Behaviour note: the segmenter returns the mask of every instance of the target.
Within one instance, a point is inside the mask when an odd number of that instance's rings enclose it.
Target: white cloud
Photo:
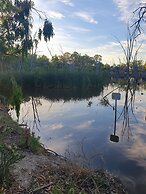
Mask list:
[[[145,137],[146,133],[145,135],[145,131],[142,126],[142,129],[141,127],[137,127],[135,130],[139,133],[135,134],[134,138],[134,142],[133,142],[132,146],[131,146],[126,150],[126,154],[128,155],[130,159],[137,161],[137,163],[141,166],[142,166],[146,167],[145,159],[146,151],[146,144],[143,139],[142,136]]]
[[[74,39],[69,33],[65,32],[61,29],[56,29],[55,32],[55,36],[50,41],[48,44],[49,47],[51,51],[52,55],[59,54],[57,55],[61,55],[63,51],[64,52],[69,51],[67,52],[72,52],[76,50],[76,48],[79,48],[80,44],[80,43],[75,41]],[[41,55],[45,54],[47,57],[49,54],[49,53],[47,49],[46,44],[44,41],[41,41],[38,47],[38,53],[36,53]]]
[[[86,12],[82,11],[78,12],[75,12],[73,15],[78,17],[84,21],[94,24],[98,24],[98,21],[95,20],[92,15]]]
[[[116,5],[118,8],[120,12],[120,20],[126,22],[126,23],[134,16],[133,11],[134,11],[138,8],[141,3],[143,3],[143,0],[113,0],[113,1]]]
[[[90,121],[86,121],[74,127],[76,129],[87,129],[91,127],[91,125],[96,121],[94,120],[88,120]]]
[[[57,11],[48,11],[47,14],[48,14],[50,18],[57,19],[63,19],[65,16],[61,13]]]
[[[48,45],[53,55],[57,54],[59,55],[63,53],[61,52],[65,52],[67,51],[72,53],[72,52],[76,51],[82,54],[88,54],[89,56],[93,56],[98,53],[99,54],[101,54],[103,58],[103,62],[111,64],[119,62],[119,57],[122,61],[124,57],[123,52],[118,42],[110,42],[106,44],[100,45],[96,44],[98,45],[95,47],[89,46],[91,47],[86,47],[73,39],[73,37],[69,34],[64,33],[60,28],[60,30],[56,32],[54,38],[52,39],[51,40]],[[42,41],[39,45],[38,52],[40,55],[44,54],[48,56],[49,54],[49,53],[46,47],[46,50],[44,44]]]
[[[76,26],[68,26],[69,29],[79,32],[90,32],[91,30],[87,28],[84,28]]]
[[[54,3],[55,4],[59,2],[60,2],[68,6],[74,7],[72,6],[74,6],[74,2],[73,4],[72,0],[50,0],[48,2],[50,3]],[[35,1],[39,1],[41,0],[37,0]]]
[[[73,141],[74,140],[70,137],[66,138],[60,138],[56,139],[56,138],[52,140],[52,141],[48,143],[48,140],[44,140],[43,145],[44,143],[45,147],[50,149],[56,152],[57,153],[61,154],[63,155],[65,151],[66,149],[67,151],[68,145],[71,145]]]
[[[50,130],[55,130],[60,129],[64,127],[61,123],[57,123],[59,124],[53,124],[50,126],[49,127]]]
[[[73,8],[74,4],[70,1],[72,0],[62,0],[60,1],[66,5],[72,6]]]
[[[111,65],[114,63],[117,64],[121,62],[125,63],[126,62],[125,58],[124,53],[119,43],[115,41],[116,42],[107,42],[107,44],[100,45],[96,44],[98,45],[96,47],[88,48],[78,48],[78,51],[83,54],[88,54],[89,56],[93,56],[98,53],[102,55],[102,59],[103,63],[107,63]],[[143,44],[138,53],[138,60],[146,60],[146,55],[145,57],[146,49],[146,44]],[[139,45],[138,46],[138,42],[136,46],[135,44],[134,52],[136,51]],[[124,45],[125,47],[126,41],[121,41],[122,45]]]
[[[107,38],[107,36],[105,35],[96,35],[88,37],[87,41],[91,43],[96,41],[96,42],[100,40],[101,41],[102,40],[106,40]]]
[[[108,43],[99,45],[98,42],[98,36],[97,39],[97,46],[93,46],[89,44],[89,46],[85,46],[85,45],[80,43],[73,37],[69,34],[60,29],[61,30],[56,29],[58,30],[55,33],[55,35],[48,44],[49,47],[53,55],[57,54],[59,55],[63,53],[61,52],[65,52],[67,51],[71,53],[75,51],[76,51],[82,54],[88,54],[89,56],[93,56],[96,54],[101,54],[102,56],[103,63],[107,63],[112,65],[114,63],[125,62],[125,57],[122,49],[119,43],[116,41],[106,42]],[[50,54],[49,53],[43,41],[39,45],[38,51],[42,51],[37,53],[41,55],[44,54],[48,56]],[[146,57],[144,57],[146,52],[146,44],[143,44],[141,49],[139,50],[138,59],[141,59],[146,60]],[[124,46],[126,43],[126,41],[121,41],[121,42]]]

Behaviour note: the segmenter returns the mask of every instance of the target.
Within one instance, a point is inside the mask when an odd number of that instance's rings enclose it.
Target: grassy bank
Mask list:
[[[37,97],[43,96],[46,98],[53,100],[57,100],[62,99],[66,101],[72,99],[76,100],[81,99],[87,99],[100,94],[103,90],[104,86],[108,85],[109,81],[108,77],[103,73],[105,72],[100,73],[84,71],[73,71],[57,70],[53,71],[49,71],[31,72],[26,71],[22,72],[10,72],[0,73],[0,102],[10,104],[15,107],[18,117],[19,115],[20,104],[22,100],[30,96]]]
[[[1,105],[0,110],[0,128],[1,132],[0,135],[1,141],[0,152],[1,159],[0,160],[1,164],[3,164],[6,170],[2,173],[0,173],[0,193],[3,194],[19,194],[17,193],[25,194],[36,193],[43,194],[48,193],[52,194],[73,193],[71,194],[78,193],[82,194],[97,193],[113,193],[122,194],[126,193],[120,181],[116,178],[112,176],[108,173],[103,171],[95,171],[75,165],[71,162],[55,153],[50,150],[45,150],[38,140],[26,127],[22,128],[15,122],[11,119],[7,112],[7,108]]]
[[[108,83],[108,78],[104,72],[99,73],[86,71],[75,71],[55,70],[51,70],[49,71],[45,71],[21,72],[10,72],[0,73],[0,87],[1,87],[3,91],[7,91],[9,89],[5,86],[11,86],[10,79],[12,76],[22,88],[98,88]]]

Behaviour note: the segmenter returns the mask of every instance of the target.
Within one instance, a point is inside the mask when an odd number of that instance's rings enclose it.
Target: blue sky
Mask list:
[[[124,60],[124,56],[120,46],[115,37],[115,36],[124,44],[127,37],[127,23],[132,21],[133,12],[144,0],[34,0],[35,6],[40,10],[44,11],[53,24],[54,28],[55,35],[48,44],[48,46],[51,51],[53,55],[57,54],[59,55],[65,52],[72,52],[76,51],[82,54],[87,54],[93,56],[96,54],[101,54],[103,58],[103,62],[106,63],[106,62],[110,64],[117,63]],[[44,42],[41,42],[38,49],[38,54],[44,54],[50,57],[50,55]],[[145,60],[144,54],[146,46],[144,42],[139,54],[139,58]],[[40,25],[37,19],[38,23],[33,24],[35,28]],[[141,39],[145,40],[146,38],[145,34],[143,34]]]

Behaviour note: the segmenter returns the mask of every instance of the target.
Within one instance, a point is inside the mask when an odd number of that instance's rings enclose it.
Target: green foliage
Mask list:
[[[81,97],[85,96],[89,97],[91,93],[91,89],[92,90],[92,94],[96,95],[98,94],[99,95],[102,90],[103,86],[107,85],[109,83],[109,79],[106,73],[105,72],[95,73],[94,71],[90,72],[86,71],[69,71],[53,69],[49,69],[48,71],[24,72],[21,73],[17,72],[13,73],[13,76],[18,84],[22,89],[24,95],[25,97],[25,93],[31,95],[36,95],[36,91],[40,92],[39,90],[41,89],[41,93],[45,95],[49,94],[49,90],[47,89],[62,89],[62,93],[58,93],[58,96],[54,97],[56,96],[52,93],[49,95],[56,99],[57,98],[62,96],[63,91],[65,92],[64,96],[69,97],[66,91],[65,93],[66,88],[67,89],[73,89],[75,97],[77,93],[81,95]],[[9,78],[12,75],[9,73],[1,73],[0,76],[0,94],[7,97],[9,103],[10,101],[11,103],[12,95],[12,84]]]
[[[14,107],[16,112],[17,118],[19,118],[20,105],[22,100],[22,91],[20,86],[18,86],[17,81],[16,83],[15,79],[13,79],[11,80],[12,84],[12,93],[10,102],[13,107]]]
[[[53,29],[52,23],[47,19],[45,19],[44,23],[43,30],[39,29],[39,31],[38,36],[41,41],[41,37],[43,33],[44,39],[47,43],[48,39],[49,41],[51,37],[53,37],[54,34]]]
[[[1,144],[0,147],[0,183],[1,187],[2,185],[7,187],[8,185],[9,187],[10,181],[10,168],[14,163],[18,161],[23,157],[21,153],[20,153],[13,147],[9,147],[3,144]]]
[[[94,184],[95,186],[96,184],[97,189],[99,187],[105,189],[108,187],[108,181],[105,176],[104,174],[97,174],[99,175],[94,175],[92,178],[92,180]]]
[[[66,52],[62,55],[58,56],[56,55],[52,57],[51,61],[52,65],[54,65],[59,68],[67,68],[73,70],[73,69],[82,70],[87,70],[96,71],[98,66],[100,70],[100,68],[104,65],[100,62],[102,61],[102,56],[98,54],[97,54],[93,57],[88,56],[87,54],[83,55],[77,52],[69,53],[70,52]]]
[[[86,71],[76,71],[58,70],[51,70],[44,72],[39,71],[39,72],[26,73],[16,74],[16,79],[19,84],[21,84],[22,88],[29,88],[27,87],[34,88],[40,87],[43,88],[80,88],[78,87],[85,88],[83,87],[89,88],[93,88],[102,85],[107,82],[108,78],[109,77],[104,75],[106,74],[103,72],[102,72],[99,74],[95,73],[94,71],[90,72]]]
[[[32,12],[36,12],[41,19],[43,18],[42,16],[42,12],[41,12],[34,7],[34,5],[33,1],[29,0],[14,0],[16,1],[10,0],[6,1],[2,0],[0,4],[0,16],[1,14],[0,21],[0,50],[0,54],[10,54],[15,55],[22,54],[23,57],[27,55],[29,50],[34,47],[33,43],[38,44],[38,40],[37,39],[33,40],[31,32],[32,32],[33,24],[32,25],[33,20],[32,16]],[[46,18],[44,20],[43,30],[40,29],[38,34],[39,38],[40,40],[42,35],[43,35],[46,42],[54,35],[52,23]]]
[[[30,130],[26,129],[24,129],[24,133],[21,134],[20,141],[20,147],[24,148],[25,149],[29,149],[34,153],[38,153],[41,147],[41,143],[39,142],[40,138],[41,137],[36,137],[34,133],[32,133],[34,132],[30,133]]]
[[[62,194],[62,191],[59,189],[55,188],[54,190],[53,188],[52,194]]]
[[[30,149],[33,153],[36,153],[40,150],[41,146],[40,141],[39,143],[40,137],[35,137],[35,135],[33,132],[30,137],[30,140],[28,145]]]

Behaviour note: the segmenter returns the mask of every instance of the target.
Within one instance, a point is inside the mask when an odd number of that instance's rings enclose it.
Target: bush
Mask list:
[[[40,137],[35,137],[35,134],[33,132],[31,133],[29,128],[25,128],[27,129],[24,129],[24,133],[21,135],[20,142],[20,147],[22,147],[22,148],[31,150],[34,154],[35,153],[39,152],[39,151],[41,147],[41,143],[39,141]]]
[[[10,184],[10,180],[11,182],[10,177],[11,177],[10,174],[10,168],[14,163],[18,161],[22,158],[23,158],[22,154],[17,151],[14,147],[10,147],[4,144],[1,144],[0,147],[0,185],[3,186],[8,187]]]
[[[12,95],[10,100],[10,104],[14,107],[16,112],[17,118],[19,118],[20,106],[22,98],[22,92],[21,88],[17,83],[14,78],[13,80],[12,78]]]

